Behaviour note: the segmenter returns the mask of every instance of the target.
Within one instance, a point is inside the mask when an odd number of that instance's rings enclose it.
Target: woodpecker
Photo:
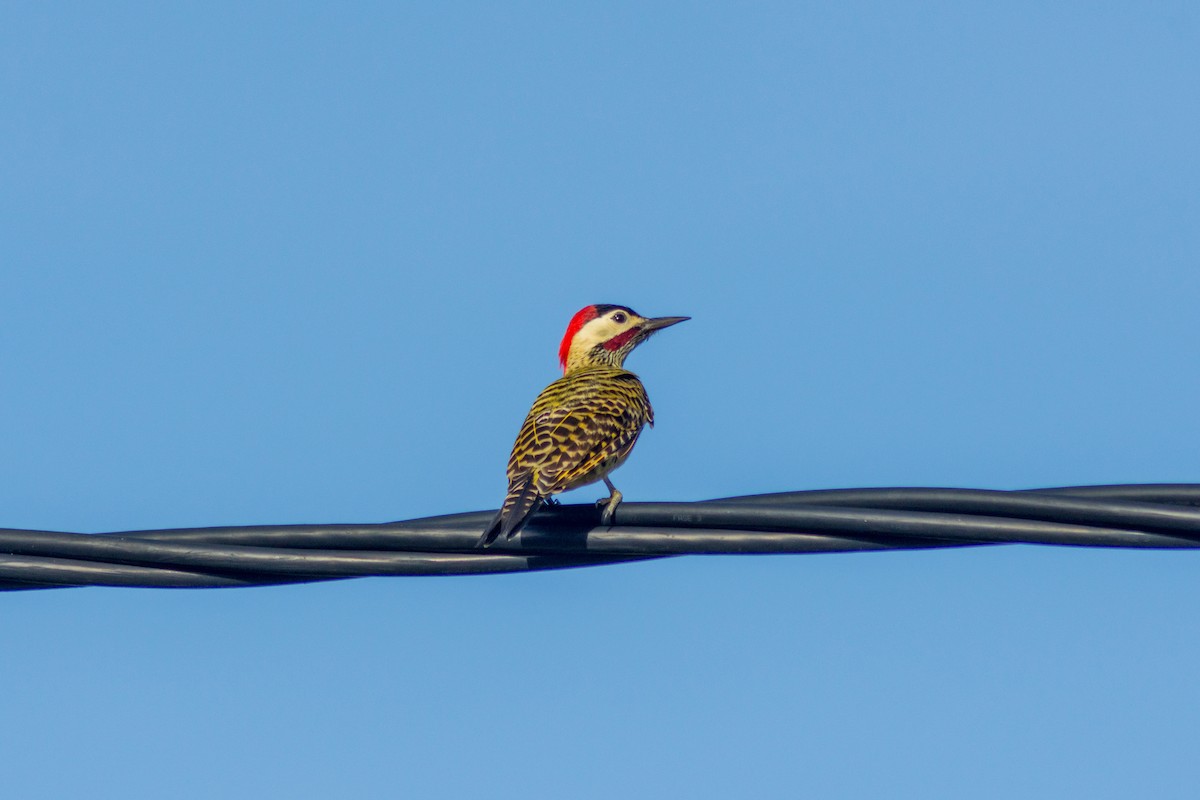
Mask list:
[[[563,376],[546,387],[536,399],[519,432],[507,465],[508,491],[504,503],[476,545],[484,548],[501,536],[510,539],[519,533],[532,513],[555,494],[603,480],[611,495],[597,502],[603,505],[602,524],[609,525],[622,496],[607,476],[628,458],[645,424],[653,425],[653,411],[639,376],[622,368],[626,356],[655,332],[691,318],[681,317],[644,318],[626,306],[601,304],[584,307],[572,317],[558,350]]]

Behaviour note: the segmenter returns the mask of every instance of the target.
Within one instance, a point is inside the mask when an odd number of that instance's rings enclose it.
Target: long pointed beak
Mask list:
[[[661,317],[648,319],[641,325],[643,332],[648,334],[690,319],[690,317],[684,316],[673,316],[671,317]]]

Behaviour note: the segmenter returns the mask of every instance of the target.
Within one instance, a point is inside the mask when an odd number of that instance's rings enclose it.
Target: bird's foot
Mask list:
[[[601,524],[605,526],[612,526],[615,510],[622,500],[622,494],[614,488],[611,488],[611,493],[609,497],[601,499],[597,501],[597,506],[602,508],[601,519]]]

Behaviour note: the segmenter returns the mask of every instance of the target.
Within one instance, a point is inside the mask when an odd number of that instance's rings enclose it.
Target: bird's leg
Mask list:
[[[547,507],[551,507],[561,505],[561,502],[557,499],[551,496],[546,496],[548,497],[543,498],[543,502]]]
[[[622,500],[622,495],[611,482],[607,476],[603,479],[605,484],[610,491],[610,497],[597,500],[597,505],[603,507],[601,518],[601,524],[607,526],[612,524],[615,510]]]

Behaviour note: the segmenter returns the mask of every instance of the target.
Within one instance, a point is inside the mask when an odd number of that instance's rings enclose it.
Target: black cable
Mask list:
[[[266,585],[369,576],[478,574],[593,566],[684,554],[803,553],[956,547],[1015,543],[1138,548],[1200,548],[1200,484],[1076,487],[1019,491],[910,488],[822,490],[749,496],[691,503],[624,503],[617,508],[613,527],[601,527],[595,506],[553,506],[540,511],[518,539],[481,550],[473,546],[494,512],[474,512],[390,523],[196,528],[92,534],[0,529],[0,590],[92,585],[188,588]]]

